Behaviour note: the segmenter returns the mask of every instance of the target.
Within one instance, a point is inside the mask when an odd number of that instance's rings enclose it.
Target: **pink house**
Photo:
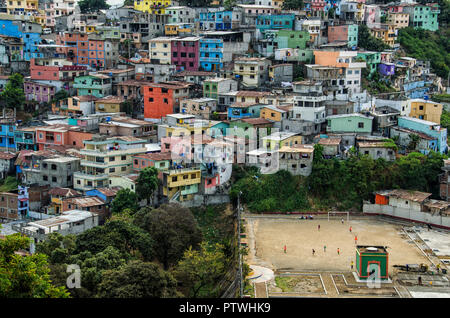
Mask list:
[[[179,37],[172,40],[171,43],[171,64],[176,65],[178,71],[179,70],[198,71],[199,65],[199,43],[200,37],[187,37],[183,38]]]
[[[24,90],[25,96],[27,101],[36,101],[40,103],[45,102],[50,102],[56,92],[56,88],[53,86],[39,83],[31,81],[25,81],[24,84]]]

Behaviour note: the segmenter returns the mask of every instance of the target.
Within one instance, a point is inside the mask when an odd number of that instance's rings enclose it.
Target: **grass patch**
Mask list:
[[[292,277],[287,277],[277,276],[276,275],[275,280],[277,287],[281,288],[283,292],[292,292],[297,283],[297,281]]]
[[[7,192],[15,190],[17,190],[19,184],[18,180],[14,177],[12,176],[8,176],[6,179],[1,181],[0,190],[0,192]]]

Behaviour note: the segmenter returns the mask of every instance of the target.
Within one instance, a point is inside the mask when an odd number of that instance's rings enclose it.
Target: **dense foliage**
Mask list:
[[[138,202],[138,198],[135,192],[134,192],[129,189],[120,189],[116,194],[115,198],[114,199],[111,204],[111,212],[114,214],[120,213],[126,209],[128,209],[131,211],[137,211],[139,207]]]
[[[152,201],[153,195],[157,189],[160,181],[158,178],[158,170],[153,167],[146,167],[140,171],[139,177],[136,181],[136,193],[141,200],[146,199],[150,204]]]
[[[446,155],[431,152],[428,156],[415,151],[392,162],[388,162],[383,159],[374,160],[367,155],[360,155],[353,151],[351,156],[347,160],[331,159],[323,159],[323,146],[315,145],[312,173],[306,179],[294,177],[284,170],[272,175],[260,175],[254,171],[245,175],[239,174],[240,179],[233,185],[231,192],[232,198],[236,199],[239,192],[242,191],[241,202],[247,204],[248,209],[255,212],[278,211],[296,211],[308,209],[318,209],[361,210],[363,201],[370,199],[375,190],[399,188],[422,191],[432,193],[434,197],[438,198],[439,187],[438,178]],[[392,140],[386,139],[385,145],[398,148]]]
[[[402,47],[408,55],[418,59],[431,62],[431,66],[433,70],[437,75],[446,79],[448,76],[450,69],[450,30],[445,28],[441,28],[437,31],[433,32],[421,29],[415,29],[411,27],[399,29],[398,40]]]
[[[295,177],[286,171],[281,170],[274,174],[264,175],[257,173],[250,173],[233,184],[230,194],[232,200],[236,200],[241,191],[241,202],[246,203],[249,209],[254,212],[277,211],[288,212],[286,211],[304,210],[310,208],[307,198],[306,189],[301,178]]]
[[[5,239],[0,239],[0,298],[66,298],[70,295],[64,287],[56,287],[51,283],[46,255],[40,253],[36,253],[32,255],[24,255],[16,254],[15,252],[29,247],[30,239],[19,234],[7,235]]]
[[[369,28],[366,25],[362,24],[358,26],[358,46],[360,49],[364,49],[370,51],[381,51],[385,50],[389,48],[389,46],[379,39],[374,37],[370,34]]]
[[[438,196],[438,179],[445,156],[438,153],[432,152],[427,156],[417,152],[413,152],[406,156],[401,157],[393,162],[388,162],[382,159],[375,160],[366,155],[354,155],[346,160],[333,159],[329,160],[323,159],[322,154],[323,148],[319,145],[315,145],[313,172],[308,178],[308,185],[310,189],[310,194],[320,200],[324,206],[335,207],[343,210],[351,208],[361,209],[363,200],[369,200],[375,190],[398,188],[430,192],[436,197]]]
[[[107,9],[110,7],[106,2],[106,0],[81,0],[78,4],[81,11],[81,13],[95,13],[99,11],[100,10]]]
[[[15,108],[18,110],[22,110],[25,102],[25,95],[23,86],[24,80],[23,82],[23,77],[21,74],[15,73],[8,78],[8,81],[3,90],[0,94],[0,106],[10,108]]]
[[[70,289],[71,296],[79,298],[90,297],[176,297],[181,296],[204,297],[214,297],[223,292],[223,284],[228,287],[235,276],[234,271],[229,282],[227,274],[235,266],[234,252],[235,246],[232,240],[234,233],[233,216],[225,214],[225,206],[212,206],[190,210],[176,205],[163,205],[157,209],[144,208],[137,212],[129,213],[129,208],[112,216],[104,225],[93,228],[77,236],[71,235],[63,236],[57,233],[51,234],[47,240],[37,245],[38,255],[48,258],[52,281],[57,286],[65,286],[68,275],[67,270],[69,264],[77,264],[81,270],[81,288]],[[204,232],[206,239],[202,240]]]
[[[286,10],[299,10],[303,9],[304,5],[304,4],[303,0],[286,0],[282,2],[284,3],[283,4],[282,8]]]
[[[151,234],[152,238],[155,242],[154,251],[157,258],[163,265],[166,270],[171,266],[177,263],[182,256],[185,250],[192,246],[196,248],[202,239],[200,231],[192,213],[190,210],[179,205],[163,205],[157,209],[143,208],[134,217],[134,224],[145,231]]]

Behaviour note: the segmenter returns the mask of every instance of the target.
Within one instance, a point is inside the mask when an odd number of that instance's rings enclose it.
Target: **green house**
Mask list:
[[[372,128],[373,116],[366,116],[362,114],[356,113],[352,114],[347,114],[328,116],[327,119],[327,132],[332,133],[365,133],[369,134],[372,132]]]
[[[356,268],[358,277],[362,280],[366,280],[370,278],[371,274],[374,273],[376,279],[389,279],[388,272],[388,263],[389,254],[384,246],[366,246],[358,245],[356,248]]]
[[[75,78],[73,86],[77,91],[77,95],[80,96],[86,95],[90,95],[101,98],[111,95],[112,91],[112,81],[110,77],[102,74],[93,74],[89,75],[79,76]]]
[[[357,53],[357,58],[361,58],[362,59],[366,62],[366,66],[369,72],[369,78],[371,78],[377,71],[378,66],[381,62],[381,52],[363,51]]]

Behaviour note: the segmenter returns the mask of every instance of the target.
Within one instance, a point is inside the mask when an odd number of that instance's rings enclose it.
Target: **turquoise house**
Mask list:
[[[398,119],[398,127],[407,129],[423,133],[437,140],[437,150],[441,153],[446,153],[448,148],[447,143],[447,129],[436,123],[428,121],[410,117],[400,116]]]
[[[381,52],[363,51],[357,53],[357,58],[361,58],[366,62],[366,66],[369,72],[369,78],[370,78],[377,72],[378,66],[381,62]]]
[[[75,78],[73,86],[77,91],[77,95],[80,96],[87,95],[91,95],[100,98],[105,97],[111,95],[112,91],[112,81],[110,77],[102,74],[95,74],[93,75],[89,75],[79,76]]]

